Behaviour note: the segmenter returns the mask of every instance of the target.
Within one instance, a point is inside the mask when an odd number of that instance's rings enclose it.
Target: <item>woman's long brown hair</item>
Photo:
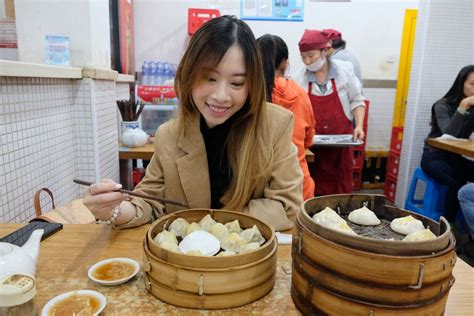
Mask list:
[[[193,36],[178,68],[175,81],[175,86],[180,102],[178,118],[181,133],[186,134],[186,122],[201,114],[192,100],[192,93],[193,85],[203,79],[203,75],[210,69],[216,69],[228,49],[234,45],[238,45],[243,52],[246,69],[246,80],[249,92],[246,103],[233,117],[227,141],[227,152],[232,175],[230,184],[226,192],[221,199],[224,208],[232,210],[240,210],[248,204],[256,187],[264,183],[273,159],[271,134],[270,136],[265,97],[265,88],[262,64],[254,35],[248,25],[232,16],[223,16],[211,20],[202,26]]]

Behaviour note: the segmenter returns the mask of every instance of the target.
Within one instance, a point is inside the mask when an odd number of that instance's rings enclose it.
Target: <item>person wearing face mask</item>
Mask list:
[[[324,135],[343,134],[352,134],[355,141],[364,139],[363,123],[365,114],[365,105],[360,83],[354,73],[352,65],[346,61],[333,60],[328,57],[329,43],[329,34],[318,30],[306,30],[299,42],[299,48],[302,60],[306,66],[294,79],[307,91],[311,102],[316,125],[315,124],[316,134]],[[315,149],[315,162],[310,167],[310,173],[317,184],[315,195],[322,195],[352,192],[352,183],[353,155],[351,147],[319,147]],[[355,118],[355,129],[352,123]]]
[[[327,33],[330,39],[330,43],[331,47],[329,49],[329,55],[332,60],[336,59],[345,61],[350,62],[353,66],[354,72],[356,76],[362,84],[362,77],[360,64],[356,57],[348,50],[346,48],[346,41],[342,39],[342,33],[336,30],[332,29],[324,29],[323,32]]]

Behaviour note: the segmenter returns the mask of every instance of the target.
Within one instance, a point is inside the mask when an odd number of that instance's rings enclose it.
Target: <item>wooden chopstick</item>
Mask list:
[[[123,189],[116,189],[118,190],[114,190],[114,191],[128,194],[132,196],[139,197],[145,199],[156,201],[163,203],[166,203],[184,207],[189,208],[189,206],[180,202],[175,201],[162,198],[153,196],[147,194],[139,193],[136,192]],[[84,181],[82,180],[74,179],[73,182],[81,185],[88,186],[92,185],[94,183]]]

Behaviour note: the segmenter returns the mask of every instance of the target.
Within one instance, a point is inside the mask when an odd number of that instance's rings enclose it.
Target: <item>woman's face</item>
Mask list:
[[[305,65],[309,65],[315,62],[322,56],[326,56],[327,54],[327,50],[314,50],[310,51],[304,52],[300,54],[303,62]]]
[[[233,44],[223,57],[216,69],[212,70],[207,74],[196,82],[192,89],[192,97],[195,104],[210,128],[223,123],[244,106],[248,93],[248,84],[246,81],[246,69],[243,54],[239,46]]]
[[[471,72],[468,76],[464,83],[464,87],[463,91],[465,96],[467,97],[474,96],[474,72]]]

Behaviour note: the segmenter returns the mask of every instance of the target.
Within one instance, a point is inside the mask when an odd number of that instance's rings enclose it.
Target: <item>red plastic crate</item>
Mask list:
[[[353,168],[353,177],[352,186],[353,190],[360,190],[362,187],[362,168]]]
[[[356,169],[362,169],[364,164],[365,155],[365,151],[361,150],[354,150],[353,154],[354,158],[353,162],[353,168]]]
[[[143,177],[145,173],[145,170],[142,168],[135,168],[132,173],[133,179],[133,183],[135,187],[139,182],[140,182]]]
[[[393,127],[392,129],[391,144],[391,148],[390,150],[398,153],[399,154],[400,154],[402,146],[403,134],[403,127]]]
[[[397,178],[394,177],[388,174],[385,180],[385,188],[384,193],[386,197],[386,199],[392,202],[396,201],[395,200],[396,191],[397,183]]]
[[[220,16],[220,11],[215,9],[205,9],[193,8],[189,8],[188,11],[188,33],[189,35],[193,35],[203,24],[212,19]]]
[[[390,151],[390,152],[387,163],[387,175],[392,176],[395,178],[399,177],[398,176],[398,173],[400,161],[400,153],[399,153],[395,151]]]

